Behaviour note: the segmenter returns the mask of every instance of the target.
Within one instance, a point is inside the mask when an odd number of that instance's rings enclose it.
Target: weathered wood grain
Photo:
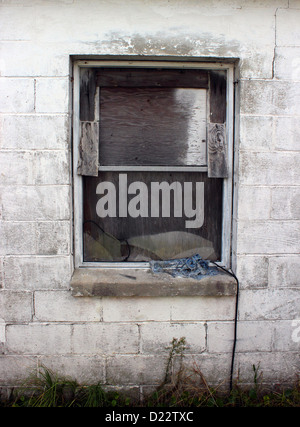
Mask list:
[[[226,133],[226,129],[225,124],[221,124],[209,123],[208,126],[208,177],[213,178],[226,178],[228,175],[227,156]]]
[[[125,69],[111,68],[104,68],[97,71],[96,76],[96,85],[102,87],[167,87],[174,88],[178,87],[185,88],[208,88],[208,71],[204,70],[160,69],[137,69],[129,68]]]
[[[95,100],[96,86],[95,73],[95,69],[89,68],[82,68],[80,74],[80,121],[95,121]]]
[[[107,165],[192,165],[197,166],[206,164],[206,89],[166,88],[100,88],[100,165]]]
[[[77,172],[79,175],[92,176],[98,176],[99,162],[99,124],[96,122],[81,122],[81,135],[79,149],[79,158]]]
[[[214,70],[216,71],[210,71],[209,78],[210,76],[210,86],[209,90],[210,104],[210,123],[226,123],[226,88],[227,84],[226,75],[226,71]]]

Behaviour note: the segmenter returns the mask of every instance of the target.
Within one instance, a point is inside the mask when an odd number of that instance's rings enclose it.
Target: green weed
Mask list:
[[[300,383],[299,378],[293,388],[287,389],[277,387],[270,390],[263,389],[263,374],[258,366],[252,365],[253,375],[253,386],[247,389],[237,380],[230,392],[224,392],[224,384],[214,387],[210,386],[196,363],[191,367],[187,368],[183,363],[186,346],[185,337],[178,339],[174,338],[168,347],[169,353],[166,362],[165,374],[161,384],[152,394],[145,396],[141,402],[134,401],[130,397],[115,391],[105,391],[105,386],[99,383],[90,385],[79,385],[76,380],[60,377],[45,367],[41,368],[37,376],[33,375],[28,378],[22,387],[18,388],[8,401],[0,400],[0,406],[21,407],[123,407],[127,406],[154,407],[300,407]]]

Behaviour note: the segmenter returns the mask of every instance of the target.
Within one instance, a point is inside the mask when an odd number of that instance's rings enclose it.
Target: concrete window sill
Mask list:
[[[120,297],[147,296],[167,297],[170,296],[228,296],[235,295],[237,287],[236,280],[228,274],[222,273],[212,276],[205,276],[200,280],[190,278],[174,277],[166,273],[153,273],[150,269],[112,268],[103,269],[93,268],[80,268],[75,270],[70,284],[72,295],[76,297],[84,297],[93,296],[97,297],[106,296]]]

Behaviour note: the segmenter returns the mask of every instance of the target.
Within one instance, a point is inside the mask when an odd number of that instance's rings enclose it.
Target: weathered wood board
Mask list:
[[[100,165],[176,165],[180,166],[191,165],[195,166],[207,164],[206,157],[206,89],[164,88],[100,88]]]
[[[182,69],[158,69],[150,68],[146,69],[128,68],[102,68],[96,72],[96,85],[100,87],[145,87],[194,88],[202,88],[207,89],[209,85],[208,71],[204,70]]]
[[[81,135],[79,149],[79,159],[78,163],[77,172],[79,175],[94,176],[98,176],[99,162],[99,123],[95,122],[81,122]]]

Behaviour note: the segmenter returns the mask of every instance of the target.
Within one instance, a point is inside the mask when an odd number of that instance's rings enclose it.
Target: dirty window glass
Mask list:
[[[163,172],[129,172],[125,173],[101,172],[98,177],[84,177],[84,260],[93,262],[104,261],[147,261],[152,259],[163,260],[190,256],[197,253],[205,259],[216,260],[220,258],[221,244],[222,212],[220,208],[222,204],[222,179],[209,179],[205,173]]]

